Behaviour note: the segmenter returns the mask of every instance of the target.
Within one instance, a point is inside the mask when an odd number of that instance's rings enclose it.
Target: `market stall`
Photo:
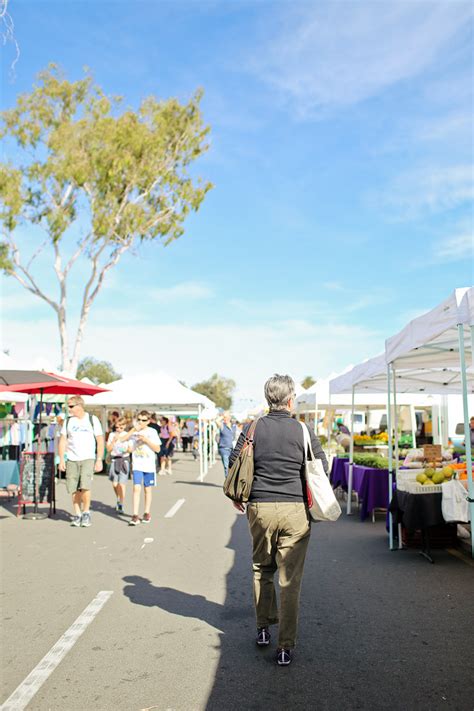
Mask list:
[[[6,369],[0,371],[0,381],[7,391],[14,393],[33,394],[40,394],[37,433],[33,435],[31,451],[22,450],[19,472],[19,483],[18,516],[23,508],[24,518],[39,519],[45,518],[46,514],[38,509],[39,504],[46,501],[50,505],[49,516],[56,512],[55,483],[55,472],[54,451],[47,451],[46,440],[43,436],[42,407],[44,394],[68,394],[91,395],[104,391],[99,386],[92,385],[51,372],[39,371]],[[34,508],[32,512],[26,513],[26,504],[33,504]]]
[[[387,396],[389,444],[389,493],[393,487],[393,459],[398,470],[398,454],[397,441],[392,442],[392,424],[397,432],[397,405],[400,393],[463,394],[465,432],[469,431],[468,393],[474,393],[474,375],[472,365],[472,347],[474,316],[473,288],[457,289],[449,298],[433,310],[413,321],[398,334],[386,342],[386,352],[357,366],[347,373],[330,382],[331,392],[336,393],[351,391],[353,412],[355,393],[378,393],[385,392]],[[469,498],[473,501],[472,469],[468,466]],[[466,461],[471,462],[470,439],[466,437]],[[389,546],[393,549],[393,523],[390,515]],[[351,465],[349,471],[349,493],[352,485]],[[353,444],[350,458],[353,462]],[[348,513],[351,504],[348,497]],[[473,507],[471,502],[471,521]]]
[[[400,389],[399,383],[404,382],[406,387],[416,387],[421,381],[425,383],[424,387],[430,387],[440,392],[456,392],[462,394],[463,402],[467,479],[470,507],[471,533],[471,553],[474,558],[474,533],[471,528],[474,521],[474,489],[469,421],[470,417],[468,395],[474,393],[474,365],[473,361],[474,347],[474,287],[458,288],[444,301],[432,310],[413,320],[397,334],[386,341],[385,354],[387,373],[388,392],[390,398],[390,383],[392,379],[394,396]],[[415,381],[412,376],[413,371],[419,374]]]

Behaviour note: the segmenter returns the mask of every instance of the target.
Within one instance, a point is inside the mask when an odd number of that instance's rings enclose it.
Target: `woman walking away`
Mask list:
[[[265,384],[264,393],[270,410],[268,415],[259,419],[254,434],[254,478],[247,508],[247,515],[253,546],[253,588],[257,627],[256,644],[261,647],[269,646],[271,636],[269,626],[279,624],[278,644],[276,660],[279,666],[286,666],[291,663],[297,635],[299,600],[305,558],[310,536],[311,526],[306,497],[304,436],[301,424],[291,417],[295,399],[295,384],[290,376],[274,374]],[[315,457],[321,459],[327,474],[328,468],[327,461],[318,438],[310,431],[312,449]],[[231,467],[242,447],[250,424],[246,425],[230,458]],[[278,569],[281,607],[278,612],[273,576]],[[233,502],[238,511],[245,511],[245,505]]]
[[[109,436],[106,446],[107,450],[111,455],[111,464],[109,474],[109,479],[111,480],[117,500],[116,505],[116,512],[123,513],[123,509],[125,494],[125,488],[130,472],[130,442],[119,439],[126,427],[128,421],[123,417],[119,417],[115,422],[114,429]]]

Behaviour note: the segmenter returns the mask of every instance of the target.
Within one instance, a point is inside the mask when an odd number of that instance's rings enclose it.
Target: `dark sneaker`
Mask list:
[[[81,516],[74,516],[72,519],[72,520],[70,525],[74,527],[80,527],[81,525]]]
[[[81,519],[80,525],[83,527],[90,527],[91,525],[91,518],[90,513],[86,512],[82,514]]]
[[[150,523],[151,519],[151,514],[149,513],[144,513],[143,517],[142,518],[142,523]]]
[[[123,504],[121,502],[117,501],[116,506],[116,511],[119,513],[123,513],[124,509],[123,508]]]
[[[264,627],[262,628],[257,628],[257,632],[256,643],[259,646],[269,646],[271,637],[268,627]]]
[[[291,663],[292,659],[292,650],[284,648],[278,648],[276,661],[279,666],[287,666]]]
[[[133,515],[130,521],[129,522],[129,526],[135,526],[140,524],[140,519],[138,515]]]

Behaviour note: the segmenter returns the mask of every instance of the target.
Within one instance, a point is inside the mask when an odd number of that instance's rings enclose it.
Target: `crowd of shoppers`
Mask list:
[[[148,523],[151,519],[152,488],[157,474],[172,475],[172,458],[179,444],[185,453],[190,447],[193,455],[197,448],[198,426],[194,420],[163,417],[158,420],[155,414],[142,409],[135,418],[122,416],[116,411],[110,412],[106,438],[98,418],[86,412],[83,399],[79,396],[70,396],[67,402],[68,415],[61,426],[58,446],[59,472],[65,472],[67,490],[72,496],[73,515],[71,525],[77,527],[89,527],[91,523],[90,505],[93,474],[102,470],[105,461],[116,499],[115,507],[118,514],[124,513],[126,486],[129,479],[133,480],[132,515],[129,525],[135,526],[140,523]],[[139,511],[142,487],[144,492],[144,511],[140,518]],[[104,461],[104,442],[106,456]]]

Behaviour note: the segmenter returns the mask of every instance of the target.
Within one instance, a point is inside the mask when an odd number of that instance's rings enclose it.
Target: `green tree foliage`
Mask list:
[[[306,376],[301,382],[301,386],[305,389],[309,388],[316,383],[316,380],[311,376]]]
[[[121,98],[108,98],[99,87],[94,86],[90,75],[76,82],[68,81],[54,64],[39,75],[39,82],[30,93],[19,96],[15,107],[2,113],[0,133],[11,153],[12,159],[0,162],[0,220],[3,224],[4,239],[0,243],[0,268],[53,308],[57,317],[61,346],[62,369],[74,372],[77,366],[84,329],[91,306],[102,286],[107,273],[115,266],[123,254],[144,241],[157,240],[167,246],[184,233],[183,224],[189,213],[199,209],[211,184],[194,177],[194,162],[206,151],[209,128],[204,125],[200,109],[201,92],[197,92],[185,105],[174,98],[159,100],[153,97],[145,98],[137,110],[121,108]],[[72,346],[68,342],[67,301],[70,270],[79,261],[81,273],[80,315]],[[35,274],[35,259],[48,248],[57,284],[52,280],[45,286]],[[18,226],[35,225],[46,235],[33,248],[21,247]]]
[[[122,375],[116,372],[110,362],[106,361],[99,361],[92,357],[84,357],[79,363],[76,377],[80,379],[87,377],[96,384],[104,383],[106,384],[120,379]]]
[[[192,386],[193,390],[208,397],[214,402],[216,406],[225,410],[231,409],[232,401],[232,393],[235,388],[236,384],[234,380],[222,377],[215,373],[207,380],[198,383]]]

